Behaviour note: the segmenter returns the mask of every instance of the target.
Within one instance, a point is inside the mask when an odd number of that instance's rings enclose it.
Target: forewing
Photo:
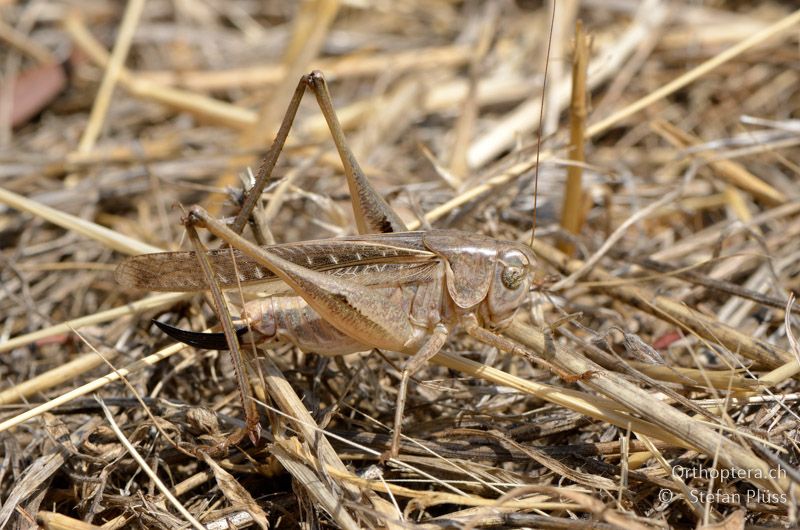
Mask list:
[[[375,234],[274,245],[268,247],[270,251],[287,260],[310,269],[348,277],[353,281],[372,285],[391,282],[392,277],[397,278],[421,273],[427,264],[435,262],[437,256],[424,248],[420,231],[388,234]],[[198,291],[208,288],[194,252],[166,252],[133,256],[123,261],[116,270],[116,279],[122,286],[153,291]],[[228,249],[209,250],[208,255],[218,281],[224,290],[264,282],[280,283],[274,274],[240,251]],[[277,293],[286,289],[278,287],[271,290]]]

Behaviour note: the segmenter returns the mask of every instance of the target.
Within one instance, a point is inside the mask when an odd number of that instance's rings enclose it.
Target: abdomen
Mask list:
[[[359,343],[327,322],[317,313],[299,296],[277,296],[261,300],[252,301],[246,304],[243,313],[243,318],[249,321],[251,327],[257,334],[256,343],[285,342],[293,344],[304,352],[310,352],[330,356],[342,355],[371,349],[371,346]]]

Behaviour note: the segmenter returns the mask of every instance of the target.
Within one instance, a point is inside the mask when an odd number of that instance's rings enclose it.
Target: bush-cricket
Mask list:
[[[410,231],[369,182],[348,147],[322,74],[315,71],[301,79],[277,136],[231,229],[208,215],[201,207],[191,207],[184,221],[194,241],[194,226],[202,226],[233,247],[208,251],[147,254],[129,258],[117,268],[117,280],[124,285],[159,291],[186,291],[212,289],[226,334],[201,334],[159,325],[171,337],[197,347],[232,350],[243,399],[251,402],[237,343],[287,341],[304,351],[334,356],[377,348],[411,355],[404,365],[398,393],[390,457],[397,457],[408,381],[412,374],[443,347],[450,333],[459,326],[477,340],[534,361],[534,355],[523,346],[497,333],[510,322],[528,295],[536,262],[532,250],[526,245],[455,230]],[[272,171],[306,87],[312,90],[326,119],[344,167],[359,235],[260,247],[239,236]],[[243,283],[282,281],[287,287],[275,296],[246,303],[235,326],[223,306],[220,289],[233,289]],[[252,404],[244,403],[251,433],[258,421]],[[575,379],[545,361],[536,358],[566,379]]]

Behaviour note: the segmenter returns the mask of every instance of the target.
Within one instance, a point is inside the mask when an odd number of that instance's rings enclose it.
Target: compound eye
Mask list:
[[[524,267],[514,266],[506,266],[501,273],[501,281],[505,287],[511,290],[516,290],[521,285],[526,274]]]

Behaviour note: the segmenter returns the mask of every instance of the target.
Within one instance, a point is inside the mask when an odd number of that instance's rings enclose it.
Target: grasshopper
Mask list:
[[[409,378],[442,348],[450,334],[459,326],[476,339],[507,352],[533,358],[531,351],[498,333],[509,324],[528,295],[537,262],[529,246],[456,230],[410,231],[369,182],[346,144],[322,73],[314,72],[302,78],[269,154],[231,230],[197,206],[192,207],[184,221],[192,236],[194,226],[204,227],[232,247],[210,251],[156,253],[130,257],[118,266],[115,277],[121,285],[157,291],[199,291],[211,288],[234,289],[241,285],[267,282],[278,286],[271,297],[245,303],[234,333],[196,333],[157,323],[168,335],[191,346],[215,349],[236,349],[237,344],[287,342],[304,351],[332,357],[376,348],[411,355],[403,367],[398,393],[390,456],[398,456],[402,418]],[[306,87],[313,91],[326,119],[344,167],[359,235],[346,237],[263,246],[249,242],[239,234],[272,171]],[[242,364],[234,357],[234,367]],[[561,371],[545,363],[565,378]]]

